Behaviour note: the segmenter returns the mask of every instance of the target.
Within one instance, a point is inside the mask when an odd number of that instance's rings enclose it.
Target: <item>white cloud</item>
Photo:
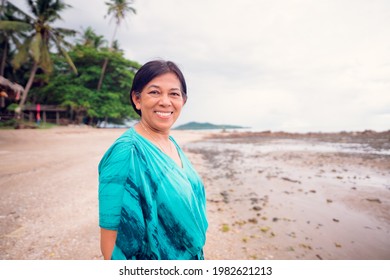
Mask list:
[[[171,59],[180,65],[188,81],[189,101],[178,124],[190,121],[205,121],[246,125],[261,129],[282,130],[325,130],[329,131],[342,130],[372,129],[381,130],[390,129],[389,115],[390,101],[390,38],[387,33],[390,22],[390,2],[386,0],[329,0],[325,1],[299,0],[246,0],[240,1],[206,0],[135,0],[136,15],[130,15],[127,23],[121,27],[117,37],[128,58],[142,63],[155,58]],[[111,38],[114,27],[104,16],[106,11],[105,1],[90,1],[67,0],[74,8],[65,13],[66,25],[75,28],[91,26],[99,33]]]

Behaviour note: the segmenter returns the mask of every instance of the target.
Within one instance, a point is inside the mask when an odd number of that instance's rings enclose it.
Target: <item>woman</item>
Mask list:
[[[133,108],[140,116],[140,122],[125,132],[106,152],[99,165],[99,224],[101,228],[101,247],[104,259],[203,259],[203,249],[207,224],[205,204],[205,191],[201,180],[180,148],[170,135],[170,129],[178,118],[187,99],[187,91],[184,76],[178,67],[173,62],[157,60],[146,63],[136,72],[130,94]]]

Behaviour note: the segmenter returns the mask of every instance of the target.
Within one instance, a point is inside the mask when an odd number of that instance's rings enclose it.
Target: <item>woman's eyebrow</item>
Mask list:
[[[153,85],[148,86],[148,88],[155,88],[160,89],[160,86],[152,84]],[[171,90],[179,90],[180,92],[180,88],[172,88],[169,90],[173,91]]]
[[[158,88],[161,88],[157,85],[153,85],[153,84],[149,86],[148,87],[148,88],[152,88],[152,87],[160,89]]]

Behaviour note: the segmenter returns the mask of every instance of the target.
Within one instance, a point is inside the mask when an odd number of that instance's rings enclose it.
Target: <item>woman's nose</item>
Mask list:
[[[160,98],[160,105],[167,106],[171,105],[171,101],[168,95],[169,94],[162,94]]]

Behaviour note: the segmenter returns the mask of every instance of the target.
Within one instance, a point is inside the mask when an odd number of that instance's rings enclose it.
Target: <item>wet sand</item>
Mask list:
[[[186,145],[187,150],[202,156],[204,162],[200,170],[207,186],[210,229],[206,250],[213,259],[348,259],[390,259],[390,133],[340,134],[324,134],[302,135],[301,134],[269,133],[257,133],[218,134],[206,141]]]
[[[363,153],[342,152],[320,148],[308,148],[318,144],[318,139],[285,136],[272,134],[269,138],[259,135],[229,135],[220,133],[212,139],[203,140],[210,132],[192,131],[173,131],[173,136],[183,148],[204,180],[206,188],[209,226],[205,251],[206,259],[390,259],[390,156],[367,152]],[[104,152],[124,130],[120,129],[96,129],[85,127],[62,127],[48,130],[0,130],[0,259],[101,259],[99,244],[99,229],[97,223],[97,165]],[[390,143],[390,138],[374,141],[378,149],[388,149],[385,143]],[[337,137],[326,143],[339,143],[341,138]],[[343,142],[355,142],[350,139]]]

